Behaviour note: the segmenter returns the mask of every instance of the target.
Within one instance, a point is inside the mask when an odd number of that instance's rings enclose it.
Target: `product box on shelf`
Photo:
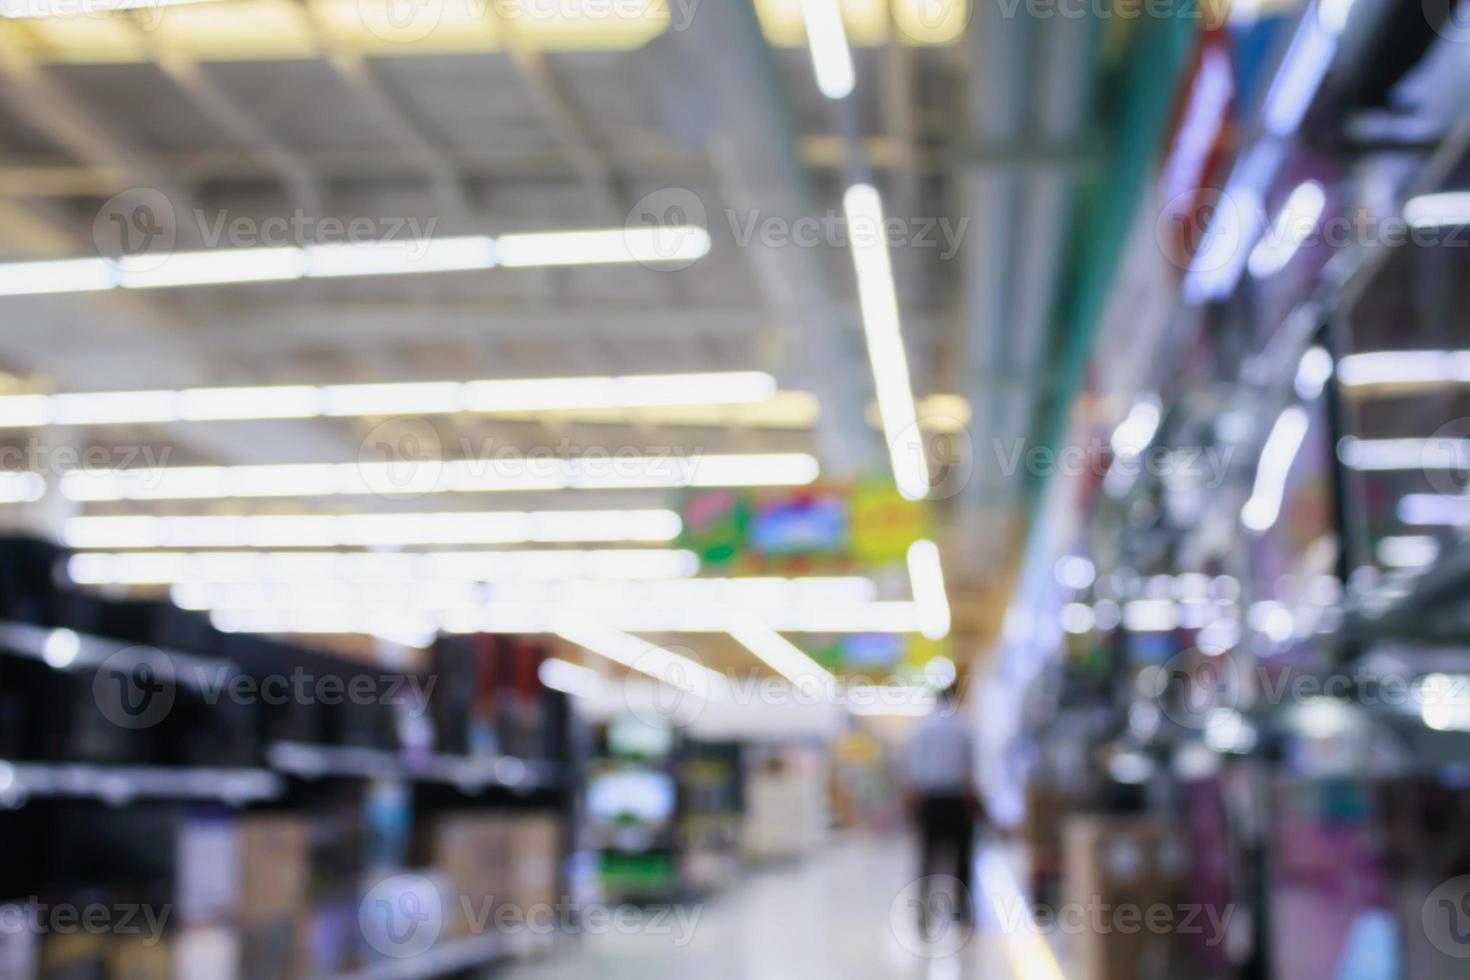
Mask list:
[[[231,814],[204,813],[185,817],[179,825],[175,848],[174,902],[176,923],[182,927],[232,924],[235,918],[241,886],[240,840],[235,819]]]
[[[546,646],[539,638],[509,635],[478,635],[443,638],[435,645],[430,671],[437,677],[431,704],[439,751],[454,754],[504,754],[532,758],[558,758],[563,754],[567,711],[565,695],[545,688],[539,681],[539,669],[547,654]]]
[[[238,911],[239,921],[246,925],[264,924],[271,925],[283,920],[289,921],[306,904],[310,829],[305,819],[292,814],[247,815],[239,820],[240,890]]]
[[[296,930],[297,922],[295,914],[267,920],[243,924],[239,931],[239,974],[248,980],[257,978],[289,978],[297,975],[299,948]]]
[[[241,953],[238,932],[232,927],[218,926],[187,927],[178,931],[172,944],[176,978],[208,977],[212,980],[233,980],[244,976],[240,971]]]
[[[17,927],[0,929],[0,980],[30,980],[37,975],[39,960],[39,939],[35,911],[27,901],[17,900],[0,903],[0,915]]]
[[[175,980],[175,951],[171,943],[163,937],[143,936],[110,936],[106,944],[105,957],[108,980]]]
[[[361,933],[358,919],[359,905],[355,892],[336,899],[315,899],[309,908],[298,915],[296,931],[298,946],[297,960],[303,974],[309,977],[327,977],[347,972],[356,962]]]
[[[1142,816],[1111,816],[1083,815],[1067,818],[1062,831],[1063,866],[1062,900],[1066,908],[1083,910],[1087,927],[1075,933],[1077,980],[1133,980],[1170,961],[1177,930],[1149,926],[1167,916],[1166,922],[1177,924],[1182,913],[1176,904],[1186,863],[1180,840],[1162,821]]]
[[[443,814],[433,822],[429,847],[429,862],[444,875],[451,897],[451,905],[446,914],[448,935],[462,939],[478,930],[494,927],[496,904],[517,901],[512,885],[514,836],[512,819],[502,814],[467,810]]]
[[[92,980],[106,976],[106,957],[109,937],[103,934],[79,929],[71,932],[49,931],[41,936],[41,980]]]
[[[511,851],[511,888],[523,910],[542,905],[556,906],[561,894],[559,877],[562,824],[556,815],[548,813],[517,815],[511,823],[512,842]]]

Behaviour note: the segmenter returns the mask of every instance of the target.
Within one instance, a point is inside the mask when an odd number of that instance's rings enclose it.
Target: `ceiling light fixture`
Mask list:
[[[929,493],[929,477],[923,437],[919,429],[901,326],[895,284],[889,255],[882,201],[876,189],[869,185],[861,184],[850,187],[844,195],[844,207],[867,344],[885,436],[898,491],[909,500],[921,500]]]
[[[448,512],[330,515],[164,515],[82,516],[66,519],[61,538],[69,547],[85,549],[158,549],[296,547],[361,547],[635,541],[654,542],[673,540],[680,532],[683,523],[677,513],[667,510],[522,511],[464,513]]]
[[[1306,412],[1299,406],[1291,406],[1283,411],[1274,424],[1262,450],[1252,494],[1243,507],[1241,513],[1241,521],[1248,530],[1258,533],[1267,532],[1278,520],[1290,471],[1308,431],[1310,422]]]
[[[769,667],[804,692],[815,694],[836,692],[836,678],[806,653],[776,632],[758,625],[752,624],[731,631],[732,637]]]
[[[500,379],[453,382],[351,384],[317,387],[296,385],[70,393],[51,395],[0,395],[0,428],[41,427],[47,425],[92,425],[293,418],[449,414],[461,412],[504,413],[590,409],[628,409],[691,405],[737,405],[766,403],[778,393],[777,381],[769,374],[755,370],[613,377],[598,376],[539,379]]]
[[[951,613],[946,591],[942,568],[940,551],[934,541],[918,540],[911,545],[907,553],[907,563],[913,597],[920,614],[920,631],[927,639],[940,640],[948,636],[951,626]]]
[[[1326,205],[1326,194],[1321,184],[1315,181],[1307,181],[1297,186],[1289,195],[1267,233],[1256,245],[1249,256],[1248,267],[1252,276],[1258,279],[1269,278],[1284,269],[1306,241],[1316,232]]]
[[[801,8],[818,88],[828,99],[841,100],[850,95],[855,88],[855,70],[843,20],[839,0],[801,0]]]
[[[708,254],[711,242],[707,230],[696,226],[663,226],[655,228],[614,229],[503,235],[499,238],[473,236],[415,241],[389,241],[323,245],[218,249],[128,256],[114,262],[104,259],[70,259],[0,264],[0,296],[69,293],[117,288],[144,289],[292,280],[485,270],[500,266],[515,268],[637,263],[649,265],[692,262]]]

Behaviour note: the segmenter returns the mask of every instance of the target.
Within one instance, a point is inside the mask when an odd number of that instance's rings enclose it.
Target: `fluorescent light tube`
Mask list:
[[[237,248],[175,253],[163,257],[151,256],[125,257],[118,262],[122,287],[135,289],[292,280],[303,276],[303,251],[294,247],[267,248]]]
[[[899,309],[888,249],[882,200],[874,187],[862,184],[850,187],[844,195],[844,206],[871,368],[874,375],[878,403],[897,488],[906,499],[921,500],[929,493],[929,476],[924,444],[918,425],[905,348],[901,332]]]
[[[1335,368],[1332,356],[1324,347],[1314,346],[1305,351],[1299,363],[1294,383],[1294,387],[1299,397],[1308,402],[1320,396],[1334,372]]]
[[[117,261],[95,258],[0,263],[0,296],[67,293],[124,288],[159,288],[320,278],[379,276],[489,269],[495,266],[526,267],[637,263],[651,265],[691,262],[707,255],[712,244],[707,230],[696,226],[664,227],[514,234],[497,239],[475,236],[404,242],[395,241],[280,247],[229,248],[124,257]]]
[[[218,513],[201,516],[122,516],[72,517],[63,525],[62,539],[71,548],[310,548],[412,547],[418,545],[532,544],[536,542],[671,541],[679,536],[682,522],[673,510],[569,510],[565,511],[490,511],[483,513],[352,514],[263,514],[259,516],[227,516]]]
[[[773,670],[804,692],[814,694],[836,691],[836,678],[812,658],[778,633],[755,624],[732,630],[732,637]]]
[[[726,633],[749,625],[753,617],[768,629],[783,632],[840,633],[915,633],[916,613],[912,603],[883,602],[860,604],[833,604],[796,609],[776,610],[731,608],[727,605],[622,607],[599,609],[546,605],[500,603],[493,600],[468,610],[452,609],[432,618],[430,627],[453,633],[554,633],[584,628],[590,616],[602,627],[633,633],[643,632]],[[270,608],[216,608],[211,612],[219,628],[270,633],[308,632],[371,633],[368,622],[382,607],[357,606],[316,606],[304,609]],[[297,613],[306,613],[316,618],[311,627],[304,629]]]
[[[1244,526],[1254,532],[1263,533],[1273,527],[1279,517],[1288,476],[1309,428],[1309,419],[1305,410],[1298,406],[1291,406],[1282,412],[1274,424],[1261,453],[1252,494],[1242,508],[1241,519]]]
[[[98,258],[10,263],[0,264],[0,296],[97,291],[111,289],[117,284],[116,269],[106,260]]]
[[[52,423],[52,399],[45,395],[0,395],[0,428],[29,427],[42,427]]]
[[[15,18],[74,17],[79,14],[94,14],[112,11],[131,10],[146,6],[151,7],[176,6],[202,2],[207,0],[0,0],[0,17]]]
[[[718,373],[606,377],[493,380],[470,382],[465,387],[465,403],[468,410],[482,412],[513,412],[541,410],[604,409],[672,405],[759,403],[768,400],[776,394],[775,378],[763,372],[723,372]]]
[[[1161,406],[1157,396],[1150,394],[1136,400],[1125,419],[1115,428],[1110,439],[1110,446],[1116,456],[1135,456],[1143,453],[1153,441],[1162,420]]]
[[[818,88],[828,99],[841,100],[850,95],[855,87],[855,69],[838,0],[801,0],[801,8]]]
[[[386,415],[451,414],[465,410],[465,391],[470,386],[454,382],[429,382],[425,383],[393,383],[326,386],[320,390],[323,415],[337,417]]]
[[[1376,554],[1380,563],[1391,568],[1420,568],[1432,564],[1439,556],[1440,544],[1436,538],[1426,535],[1403,536],[1386,537],[1380,540],[1376,550]]]
[[[357,416],[450,414],[462,411],[511,412],[765,403],[778,393],[776,379],[764,372],[734,371],[640,376],[334,385],[324,387],[298,386],[223,387],[187,389],[0,396],[0,427],[38,427],[50,424],[95,424]]]
[[[1409,494],[1400,499],[1396,510],[1400,521],[1409,525],[1461,527],[1470,523],[1470,497],[1440,495],[1436,494]]]
[[[1331,65],[1337,51],[1338,37],[1321,19],[1309,14],[1302,19],[1298,30],[1268,91],[1263,110],[1264,125],[1271,135],[1284,138],[1295,133],[1311,105]]]
[[[652,228],[641,228],[513,234],[504,235],[495,240],[495,257],[498,264],[506,268],[571,266],[601,264],[682,262],[702,258],[710,250],[710,239],[707,230],[694,226],[661,226]]]
[[[86,552],[73,555],[67,566],[73,581],[90,585],[199,583],[216,582],[413,582],[425,579],[474,582],[556,581],[576,578],[665,579],[692,576],[698,569],[698,559],[689,551],[667,549],[443,552],[418,553],[233,551],[229,552]]]
[[[1470,192],[1454,191],[1421,195],[1410,199],[1404,209],[1404,220],[1414,229],[1429,230],[1470,225]]]
[[[1421,351],[1381,351],[1355,354],[1343,357],[1338,369],[1340,380],[1346,388],[1360,388],[1377,386],[1393,388],[1436,387],[1445,385],[1470,383],[1470,351],[1425,350]]]
[[[321,413],[321,391],[310,386],[264,386],[186,389],[178,393],[177,414],[181,420],[193,421],[268,419],[313,417]]]
[[[913,596],[920,615],[920,631],[927,639],[940,640],[948,636],[951,626],[951,613],[943,576],[940,551],[933,541],[918,540],[911,545],[907,553],[907,562]]]
[[[1258,279],[1269,278],[1285,268],[1300,248],[1316,231],[1326,204],[1326,196],[1322,185],[1315,181],[1307,181],[1297,186],[1289,195],[1272,226],[1251,252],[1248,267],[1252,275]]]
[[[1167,632],[1179,627],[1179,608],[1173,600],[1135,600],[1125,604],[1123,608],[1123,624],[1130,632]]]
[[[570,642],[631,669],[644,673],[668,685],[703,698],[722,697],[728,693],[729,687],[726,677],[687,657],[619,631],[593,626],[560,632],[560,636]]]
[[[543,660],[538,669],[538,676],[542,684],[548,688],[570,695],[586,699],[596,697],[602,687],[601,675],[589,668],[555,657]]]
[[[179,418],[175,407],[177,392],[158,390],[67,394],[52,396],[52,423],[59,425],[117,424],[169,422]]]
[[[46,480],[38,474],[31,472],[0,472],[0,504],[28,503],[40,500],[46,493]]]
[[[1340,443],[1338,449],[1339,459],[1350,468],[1367,471],[1427,470],[1458,470],[1470,467],[1470,447],[1464,440],[1407,438],[1367,440],[1346,436]]]
[[[493,240],[484,236],[307,246],[306,251],[306,275],[314,278],[410,274],[491,269],[495,264]]]

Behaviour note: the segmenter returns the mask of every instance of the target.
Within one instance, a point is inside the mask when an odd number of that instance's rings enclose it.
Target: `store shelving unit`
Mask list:
[[[527,933],[509,934],[493,934],[452,941],[416,956],[384,961],[351,973],[341,975],[329,980],[426,980],[430,978],[455,975],[469,970],[480,969],[517,957],[532,955],[550,950],[556,943],[556,935]]]
[[[334,777],[402,779],[451,785],[471,794],[498,787],[521,793],[553,788],[559,784],[559,768],[553,764],[510,756],[469,757],[440,754],[412,755],[385,750],[347,746],[329,746],[279,740],[267,748],[267,759],[271,767],[280,772],[311,780]]]

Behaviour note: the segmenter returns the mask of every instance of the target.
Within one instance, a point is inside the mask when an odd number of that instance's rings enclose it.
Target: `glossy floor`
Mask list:
[[[608,924],[563,946],[557,953],[501,969],[496,976],[528,980],[558,980],[589,977],[652,980],[692,978],[723,980],[813,980],[892,977],[1005,980],[1060,980],[1061,974],[1033,932],[1007,936],[993,925],[970,928],[936,916],[933,928],[920,928],[916,911],[925,903],[914,875],[912,849],[897,841],[854,840],[843,842],[799,864],[751,873],[735,888],[656,922],[651,914]],[[1014,887],[1008,870],[993,853],[981,858],[982,913],[994,894]],[[946,908],[945,894],[929,898],[931,907]]]

